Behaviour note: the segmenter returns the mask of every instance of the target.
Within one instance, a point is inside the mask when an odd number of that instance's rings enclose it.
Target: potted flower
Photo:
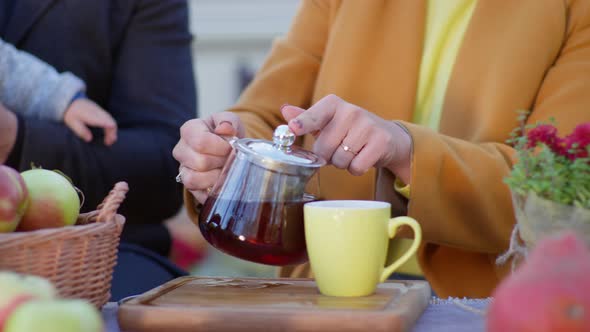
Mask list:
[[[569,135],[560,136],[556,127],[551,124],[524,125],[525,114],[521,114],[521,127],[515,130],[509,142],[516,149],[516,160],[509,175],[505,178],[505,182],[510,188],[517,222],[513,232],[509,250],[497,260],[500,264],[515,256],[513,263],[526,256],[528,250],[542,237],[566,229],[571,229],[578,234],[590,245],[590,122],[578,125]]]

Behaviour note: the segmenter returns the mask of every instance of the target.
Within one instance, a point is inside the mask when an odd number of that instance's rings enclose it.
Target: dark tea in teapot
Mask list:
[[[314,196],[306,195],[302,200],[281,202],[261,201],[228,200],[215,197],[208,198],[200,214],[199,227],[206,240],[218,249],[228,254],[254,262],[270,265],[289,265],[303,263],[308,260],[306,250],[303,216],[303,205],[314,200]]]
[[[311,152],[292,145],[296,138],[285,124],[275,130],[272,142],[256,139],[243,138],[231,142],[233,149],[216,183],[212,188],[199,216],[199,227],[205,239],[214,247],[230,255],[249,261],[270,265],[290,265],[302,263],[307,261],[303,214],[303,204],[314,200],[314,196],[307,193],[319,195],[319,182],[313,187],[311,179],[321,166],[326,164],[325,160]]]

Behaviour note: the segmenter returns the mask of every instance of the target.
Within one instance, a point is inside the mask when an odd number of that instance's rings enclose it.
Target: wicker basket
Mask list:
[[[129,188],[125,182],[118,182],[96,210],[79,216],[75,226],[39,230],[35,231],[0,234],[0,269],[41,276],[50,280],[56,287],[61,297],[84,299],[101,308],[110,298],[110,291],[113,269],[116,262],[120,236],[125,220],[123,216],[116,213]]]

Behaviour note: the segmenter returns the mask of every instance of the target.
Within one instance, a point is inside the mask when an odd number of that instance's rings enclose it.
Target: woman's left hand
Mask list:
[[[290,128],[297,135],[312,134],[317,138],[312,150],[337,168],[346,169],[353,175],[361,175],[367,172],[371,167],[382,167],[387,168],[406,184],[410,184],[411,160],[411,137],[400,125],[392,121],[387,121],[355,105],[349,103],[334,95],[327,95],[307,110],[287,104],[280,109]]]

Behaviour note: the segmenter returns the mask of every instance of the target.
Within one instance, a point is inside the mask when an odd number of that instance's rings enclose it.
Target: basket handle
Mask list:
[[[101,204],[99,204],[96,210],[86,213],[81,213],[75,225],[85,225],[96,222],[103,222],[113,220],[116,213],[121,204],[124,200],[129,188],[127,182],[118,182],[105,198]]]
[[[129,189],[127,182],[118,182],[105,198],[102,203],[98,205],[97,209],[98,211],[98,215],[96,218],[96,222],[105,222],[113,219],[117,211],[124,200]]]

